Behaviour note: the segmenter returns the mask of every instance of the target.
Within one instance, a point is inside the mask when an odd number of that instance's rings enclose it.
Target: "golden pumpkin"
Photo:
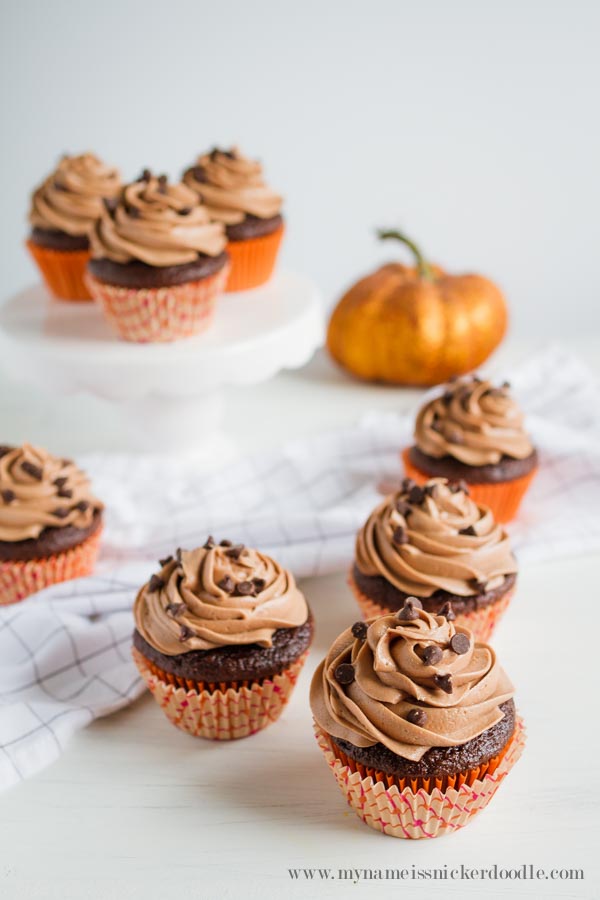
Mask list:
[[[415,258],[414,268],[393,262],[385,265],[359,281],[341,298],[330,319],[326,344],[334,360],[355,376],[366,380],[395,384],[428,386],[440,383],[453,376],[468,372],[482,364],[501,341],[506,331],[508,314],[503,294],[493,282],[477,274],[451,275],[425,261],[417,245],[398,231],[380,231],[380,239],[396,239],[409,247]]]

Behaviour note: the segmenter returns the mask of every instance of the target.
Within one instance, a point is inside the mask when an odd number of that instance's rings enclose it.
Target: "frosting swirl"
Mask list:
[[[479,466],[498,463],[504,455],[516,459],[524,459],[532,454],[534,448],[524,428],[524,416],[512,397],[507,383],[497,389],[490,381],[468,376],[445,385],[443,393],[426,403],[420,410],[417,416],[414,435],[417,447],[424,453],[435,458],[450,456],[468,465]]]
[[[76,156],[64,156],[59,163],[57,169],[33,192],[29,220],[32,226],[47,230],[61,231],[73,236],[86,236],[103,211],[103,200],[116,197],[121,187],[120,175],[117,169],[106,165],[90,152]]]
[[[468,630],[417,608],[411,608],[409,618],[403,618],[408,607],[398,613],[369,621],[365,638],[355,637],[351,628],[343,632],[332,645],[325,659],[316,669],[311,686],[310,701],[315,721],[329,734],[362,748],[381,743],[398,756],[418,762],[430,748],[459,746],[476,737],[502,719],[503,714],[499,707],[513,696],[514,688],[497,661],[494,650],[486,644],[475,644]]]
[[[409,479],[404,480],[402,490],[386,498],[373,512],[357,535],[356,546],[356,565],[363,575],[381,576],[403,592],[427,598],[440,589],[462,597],[497,588],[502,584],[506,575],[517,572],[517,563],[511,551],[508,534],[498,525],[489,509],[478,505],[470,498],[466,487],[448,483],[447,479],[433,478],[421,489]]]
[[[182,183],[169,184],[165,176],[155,177],[146,170],[141,178],[123,188],[118,202],[106,209],[90,234],[92,255],[97,258],[106,258],[118,263],[126,263],[137,260],[155,267],[162,267],[187,264],[197,260],[199,253],[214,257],[225,251],[226,239],[223,226],[216,222],[211,222],[207,210],[200,205],[196,194]]]
[[[163,560],[161,571],[142,587],[135,601],[134,614],[137,630],[152,647],[166,655],[176,655],[192,650],[202,650],[235,645],[257,644],[263,647],[271,647],[274,631],[280,628],[295,628],[307,622],[308,610],[304,596],[297,587],[293,575],[269,557],[255,550],[238,545],[216,545],[210,538],[204,547],[191,551],[178,551],[176,557]]]
[[[200,156],[195,165],[184,172],[184,182],[196,192],[207,209],[212,219],[230,225],[241,223],[248,214],[265,220],[281,213],[282,197],[269,188],[263,180],[261,163],[244,157],[236,147],[226,151],[215,148],[212,152]]]
[[[95,513],[103,509],[103,504],[93,496],[88,478],[72,461],[56,458],[44,450],[25,444],[20,447],[0,447],[0,541],[15,542],[38,537],[46,527],[61,528],[71,525],[84,530],[91,525]]]

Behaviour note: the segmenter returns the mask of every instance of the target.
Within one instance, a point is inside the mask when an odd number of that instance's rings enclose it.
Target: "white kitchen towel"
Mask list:
[[[303,577],[344,570],[352,559],[354,534],[385,489],[393,487],[402,476],[399,452],[409,441],[413,416],[372,413],[355,426],[296,441],[229,464],[209,475],[191,459],[96,454],[80,461],[92,477],[97,494],[106,502],[106,525],[100,561],[94,576],[58,585],[0,611],[0,788],[27,777],[58,756],[70,735],[80,727],[133,701],[143,690],[130,656],[132,624],[131,606],[137,589],[157,567],[157,560],[179,546],[191,549],[211,534],[261,548]],[[510,527],[520,564],[600,550],[600,412],[597,381],[576,359],[554,347],[510,373],[514,391],[527,413],[529,428],[540,451],[541,467],[516,522]]]

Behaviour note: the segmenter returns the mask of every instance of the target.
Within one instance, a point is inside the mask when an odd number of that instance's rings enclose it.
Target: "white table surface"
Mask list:
[[[45,900],[213,898],[348,897],[529,897],[591,898],[600,896],[598,850],[599,757],[597,636],[599,632],[597,559],[585,557],[526,567],[520,574],[518,593],[494,640],[498,654],[517,687],[517,702],[529,732],[526,752],[487,809],[462,832],[434,841],[409,842],[385,837],[364,826],[345,803],[313,739],[307,698],[310,674],[334,637],[359,616],[342,576],[305,580],[302,585],[318,620],[315,644],[290,704],[277,724],[247,740],[222,745],[188,737],[169,724],[148,694],[125,711],[98,722],[76,736],[58,762],[0,797],[0,898]],[[417,392],[368,387],[344,378],[320,354],[304,372],[282,374],[263,386],[229,392],[227,430],[243,449],[257,449],[271,441],[345,423],[374,408],[402,409],[416,400]],[[86,397],[59,399],[8,384],[0,375],[0,416],[3,438],[12,441],[27,439],[70,454],[118,446],[122,438],[112,409]],[[584,869],[584,881],[371,881],[354,885],[341,880],[291,879],[287,869],[372,869],[489,867],[495,864],[507,868]],[[573,347],[598,371],[600,341],[590,339]],[[532,352],[532,347],[509,342],[500,358],[509,362]]]

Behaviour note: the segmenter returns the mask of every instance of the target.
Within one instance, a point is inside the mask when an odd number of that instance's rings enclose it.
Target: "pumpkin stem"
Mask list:
[[[385,240],[392,239],[397,240],[406,245],[414,255],[416,266],[421,277],[428,280],[432,280],[434,276],[430,264],[425,260],[419,247],[414,242],[401,232],[396,230],[384,230],[380,229],[376,232],[380,240]]]

